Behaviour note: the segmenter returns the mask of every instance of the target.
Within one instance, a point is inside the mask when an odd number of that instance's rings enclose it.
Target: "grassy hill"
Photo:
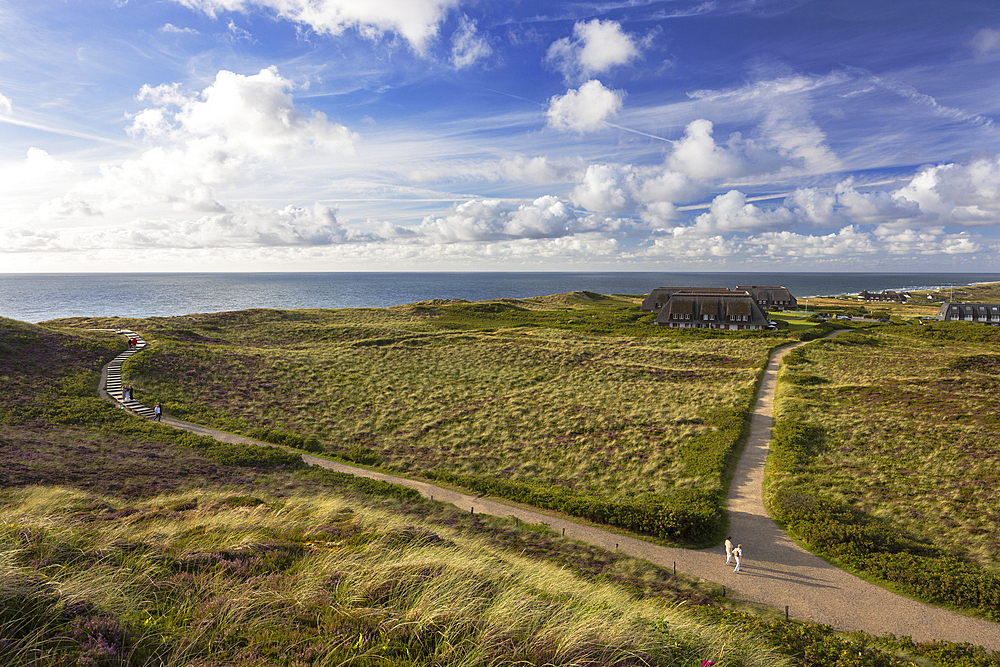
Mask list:
[[[95,398],[100,367],[126,346],[107,335],[0,320],[0,610],[0,665],[196,666],[323,665],[704,665],[907,665],[997,666],[998,659],[972,647],[835,633],[828,627],[792,622],[729,604],[714,586],[684,580],[650,564],[562,539],[541,526],[526,526],[466,513],[419,497],[412,490],[305,467],[298,458],[269,447],[227,445],[146,422]]]
[[[673,332],[650,325],[652,315],[642,313],[633,297],[608,297],[585,292],[543,298],[483,302],[429,302],[391,309],[350,309],[319,311],[250,311],[130,321],[92,320],[87,325],[129,325],[141,331],[153,348],[123,365],[123,381],[136,387],[139,399],[163,401],[168,414],[286,444],[295,444],[353,461],[454,484],[682,543],[696,544],[714,540],[722,529],[726,470],[738,447],[760,374],[771,349],[789,339],[783,332]]]

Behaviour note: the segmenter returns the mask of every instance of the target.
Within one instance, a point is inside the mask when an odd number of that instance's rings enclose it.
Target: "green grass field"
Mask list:
[[[965,323],[937,323],[923,326],[886,325],[842,334],[835,339],[816,342],[785,358],[776,405],[779,427],[784,422],[798,429],[788,439],[775,437],[777,442],[791,445],[794,455],[777,448],[778,461],[771,461],[771,493],[800,506],[804,498],[823,499],[836,509],[858,537],[857,553],[848,552],[843,531],[823,535],[801,523],[796,530],[815,546],[853,566],[939,602],[958,602],[958,596],[929,581],[947,579],[939,569],[962,571],[963,586],[978,589],[964,592],[961,605],[996,618],[996,602],[1000,600],[1000,519],[995,493],[1000,479],[1000,329]],[[895,570],[896,564],[877,562],[876,554],[895,554],[901,564],[904,558],[925,559],[928,582]],[[920,571],[912,562],[899,570]]]
[[[368,665],[470,666],[475,665],[698,666],[710,660],[720,667],[783,665],[992,667],[1000,661],[975,647],[838,633],[829,627],[790,622],[731,604],[714,585],[685,580],[651,564],[562,539],[543,526],[516,525],[421,499],[411,490],[303,466],[274,448],[228,447],[132,416],[95,397],[100,367],[124,348],[124,342],[98,334],[0,321],[0,664],[16,667],[224,667]]]
[[[466,486],[507,479],[508,490],[492,486],[491,492],[536,503],[523,484],[546,486],[561,497],[554,509],[584,502],[589,508],[583,516],[628,513],[626,509],[592,509],[595,502],[656,507],[699,496],[704,512],[675,530],[651,514],[643,529],[668,539],[699,543],[721,529],[719,495],[763,366],[771,349],[787,339],[785,333],[679,332],[654,327],[632,298],[580,293],[540,299],[478,303],[430,303],[392,309],[350,309],[330,311],[252,311],[128,322],[153,343],[152,349],[126,362],[124,382],[136,386],[140,400],[164,402],[170,415],[249,433],[268,427],[316,440],[327,453],[412,474],[432,474]]]

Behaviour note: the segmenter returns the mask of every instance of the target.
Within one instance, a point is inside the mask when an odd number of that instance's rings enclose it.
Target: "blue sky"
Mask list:
[[[1000,271],[1000,6],[993,0],[880,2],[785,0],[688,0],[609,2],[495,2],[446,0],[100,0],[30,3],[0,0],[0,272],[115,271],[585,270],[698,271]]]

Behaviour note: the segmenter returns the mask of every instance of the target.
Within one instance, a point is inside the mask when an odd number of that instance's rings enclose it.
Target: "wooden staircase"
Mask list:
[[[150,420],[156,415],[153,409],[135,400],[125,400],[124,395],[124,390],[121,379],[121,367],[123,362],[131,356],[140,352],[148,345],[142,337],[131,330],[123,329],[115,331],[131,339],[136,339],[136,346],[127,350],[116,357],[108,364],[105,391],[123,407]]]

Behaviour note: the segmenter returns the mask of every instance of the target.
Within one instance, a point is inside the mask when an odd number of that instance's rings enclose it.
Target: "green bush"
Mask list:
[[[358,446],[351,449],[344,457],[348,460],[361,465],[377,465],[382,462],[382,457],[376,452],[368,447]]]
[[[418,500],[422,497],[417,490],[408,487],[379,480],[356,476],[346,473],[313,466],[309,474],[318,479],[320,483],[328,486],[341,488],[346,487],[370,495],[389,497],[404,500]]]
[[[184,433],[177,437],[177,443],[194,449],[203,455],[223,465],[247,467],[272,468],[282,466],[294,468],[301,468],[305,465],[299,455],[280,448],[241,443],[227,443],[216,440],[208,436],[202,436],[189,433]]]
[[[703,541],[720,527],[722,518],[718,495],[702,489],[680,489],[671,496],[647,495],[632,501],[614,501],[594,496],[578,494],[564,487],[538,482],[469,476],[443,471],[430,471],[424,474],[429,478],[464,487],[479,493],[501,497],[546,509],[559,511],[588,520],[666,539],[694,542]]]

